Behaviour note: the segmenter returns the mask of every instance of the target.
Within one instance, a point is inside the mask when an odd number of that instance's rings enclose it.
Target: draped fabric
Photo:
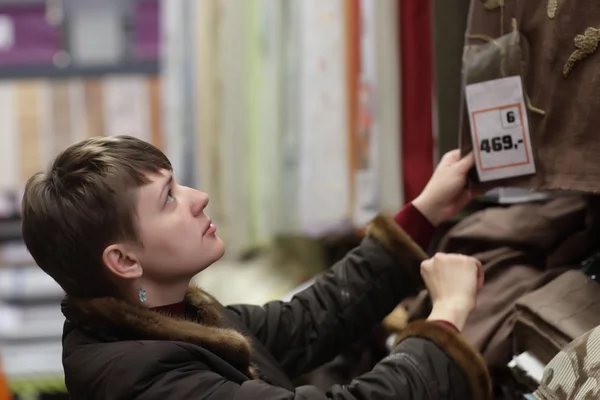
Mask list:
[[[498,38],[515,30],[520,34],[521,72],[529,125],[530,142],[537,173],[494,182],[480,183],[473,179],[473,185],[486,187],[499,185],[521,187],[537,190],[563,190],[596,193],[600,192],[600,165],[598,158],[600,147],[596,128],[600,122],[599,103],[597,92],[597,83],[600,79],[598,44],[600,40],[598,28],[600,13],[597,3],[584,0],[562,1],[490,1],[472,0],[465,44],[475,51],[482,46],[489,45],[489,38]],[[462,104],[463,121],[460,134],[462,151],[466,152],[472,148],[471,131],[465,105]]]

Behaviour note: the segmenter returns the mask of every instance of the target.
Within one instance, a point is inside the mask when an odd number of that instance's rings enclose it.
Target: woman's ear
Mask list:
[[[123,244],[113,244],[106,247],[102,255],[103,262],[112,274],[123,279],[135,279],[139,278],[142,272],[142,268],[134,249],[127,245]]]

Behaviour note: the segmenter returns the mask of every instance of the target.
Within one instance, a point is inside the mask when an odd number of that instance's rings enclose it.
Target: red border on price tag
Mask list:
[[[523,111],[521,103],[516,103],[512,104],[475,111],[472,112],[473,132],[475,137],[478,161],[482,171],[486,171],[502,169],[507,168],[529,164],[530,160],[527,140],[525,132],[525,126],[523,123]],[[520,115],[520,119],[522,127],[522,133],[523,145],[525,146],[526,160],[527,161],[492,167],[484,168],[482,163],[481,156],[481,151],[479,148],[479,140],[477,132],[476,120],[475,118],[476,114],[482,113],[514,107],[517,106],[519,110]]]

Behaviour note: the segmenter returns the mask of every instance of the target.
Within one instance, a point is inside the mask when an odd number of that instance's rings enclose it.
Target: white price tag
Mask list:
[[[475,160],[479,178],[482,182],[533,174],[535,170],[526,107],[523,97],[522,81],[519,75],[470,85],[466,86],[466,98],[469,115]]]

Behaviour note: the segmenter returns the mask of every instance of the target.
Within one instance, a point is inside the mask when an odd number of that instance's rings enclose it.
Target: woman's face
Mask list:
[[[137,218],[140,237],[143,247],[137,250],[136,255],[142,268],[144,278],[158,282],[163,281],[175,281],[189,279],[222,257],[224,253],[224,244],[216,234],[216,228],[204,211],[209,201],[207,194],[191,188],[179,185],[174,181],[171,171],[164,170],[159,174],[149,176],[151,183],[139,188],[137,203]]]

